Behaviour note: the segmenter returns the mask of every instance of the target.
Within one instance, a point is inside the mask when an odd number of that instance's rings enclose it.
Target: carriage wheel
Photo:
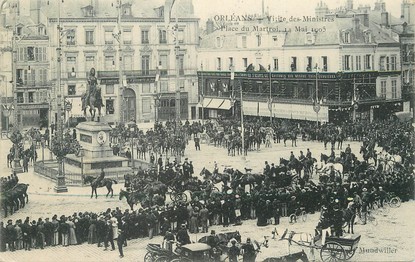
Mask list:
[[[188,197],[184,192],[180,194],[178,195],[180,195],[182,200],[185,202],[187,202],[188,198]]]
[[[307,218],[307,213],[304,211],[302,211],[301,214],[301,218],[302,222],[306,222]]]
[[[323,262],[330,261],[343,261],[346,259],[346,255],[344,250],[342,246],[339,244],[335,242],[328,242],[321,248],[320,255],[321,258]]]
[[[160,256],[162,257],[158,257],[154,262],[170,262],[170,258],[166,256]]]
[[[154,262],[155,259],[152,253],[153,252],[147,252],[144,257],[144,262]]]
[[[292,224],[297,222],[297,216],[295,214],[291,214],[289,217],[289,223]]]
[[[356,249],[352,249],[354,250],[350,250],[344,253],[346,253],[346,260],[348,260],[352,258],[354,256]]]
[[[401,203],[401,199],[398,197],[393,197],[389,202],[390,206],[394,208],[400,207]]]

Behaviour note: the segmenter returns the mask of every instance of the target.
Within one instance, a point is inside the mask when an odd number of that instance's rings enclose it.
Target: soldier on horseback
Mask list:
[[[99,176],[98,176],[94,182],[95,185],[99,186],[105,177],[105,173],[103,168],[101,168],[101,172]]]

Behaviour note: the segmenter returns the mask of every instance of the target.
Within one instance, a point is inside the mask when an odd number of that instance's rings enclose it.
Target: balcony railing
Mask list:
[[[156,70],[127,70],[122,73],[128,77],[147,76],[153,76],[156,74]],[[99,78],[118,78],[119,76],[119,72],[117,71],[98,71],[97,76]]]

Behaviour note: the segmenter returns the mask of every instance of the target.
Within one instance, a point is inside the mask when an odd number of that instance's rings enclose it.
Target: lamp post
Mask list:
[[[80,157],[81,163],[81,183],[83,187],[84,184],[84,168],[83,164],[84,150],[82,146],[80,146],[78,153],[78,157]]]
[[[272,116],[273,112],[271,111],[273,111],[272,106],[273,99],[272,98],[272,89],[271,72],[271,65],[269,65],[269,93],[268,106],[270,113],[270,124],[272,124]]]
[[[44,153],[45,143],[45,139],[42,135],[41,139],[42,153],[42,164],[44,164]]]
[[[134,138],[136,134],[136,123],[132,121],[131,120],[128,124],[129,131],[131,142],[130,140],[131,146],[131,161],[133,171],[135,169],[134,154]]]
[[[117,40],[118,44],[119,64],[118,76],[119,80],[118,99],[118,122],[124,122],[129,120],[124,119],[124,112],[122,104],[123,100],[124,85],[123,78],[123,72],[122,51],[122,31],[121,24],[122,4],[122,0],[117,0],[117,5],[116,7],[118,10],[117,24],[118,32],[117,34],[113,34],[113,37]]]
[[[8,135],[9,131],[9,117],[11,116],[12,112],[14,109],[14,107],[12,106],[7,105],[3,105],[3,115],[6,119],[5,128]]]
[[[155,81],[155,92],[154,90],[155,95],[154,99],[155,99],[155,120],[156,124],[158,122],[159,114],[159,110],[161,94],[160,95],[161,90],[160,75],[161,75],[162,65],[159,65],[157,68],[156,76]],[[160,88],[159,87],[160,84]],[[159,90],[160,89],[160,93]]]
[[[318,93],[318,72],[319,68],[317,62],[314,68],[316,70],[316,74],[315,83],[316,88],[315,92],[316,94],[314,102],[313,108],[316,113],[316,125],[318,128],[319,124],[319,117],[320,105]]]
[[[201,63],[201,100],[200,98],[201,104],[201,111],[202,117],[201,115],[202,122],[202,126],[204,123],[204,89],[203,72],[203,63]]]
[[[58,8],[57,31],[58,29],[57,40],[56,57],[57,65],[56,63],[57,71],[57,81],[56,85],[57,95],[56,100],[57,98],[57,128],[56,132],[57,140],[59,147],[62,147],[63,137],[62,109],[62,94],[63,90],[61,90],[61,40],[63,36],[63,32],[60,24],[60,18],[61,0],[58,0]],[[58,166],[57,183],[54,189],[56,193],[67,192],[68,190],[65,181],[65,175],[63,169],[63,161],[64,157],[60,156],[57,156]]]

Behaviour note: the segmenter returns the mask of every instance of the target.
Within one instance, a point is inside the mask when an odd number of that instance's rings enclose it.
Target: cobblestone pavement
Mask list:
[[[20,182],[29,184],[29,202],[25,208],[10,216],[11,219],[24,218],[28,216],[32,219],[50,217],[54,214],[65,215],[86,211],[100,212],[110,208],[118,207],[125,209],[129,208],[124,200],[119,202],[117,194],[123,185],[114,185],[115,198],[105,198],[106,189],[98,189],[98,199],[90,199],[90,187],[70,187],[67,193],[56,194],[53,190],[54,182],[33,174],[33,167],[29,167],[29,173],[19,174]],[[359,246],[365,249],[358,249],[352,261],[407,261],[414,260],[415,238],[413,231],[415,224],[413,217],[415,210],[415,202],[403,203],[400,208],[391,210],[386,216],[376,216],[379,223],[377,227],[369,224],[364,226],[359,225],[355,227],[357,233],[362,234],[362,239]],[[246,167],[252,168],[254,172],[261,172],[266,160],[270,163],[279,164],[279,157],[288,158],[291,150],[297,157],[301,149],[304,153],[308,147],[315,157],[319,160],[320,153],[330,154],[330,150],[325,150],[322,143],[298,141],[298,147],[285,146],[281,144],[273,144],[273,148],[263,148],[259,151],[249,152],[246,160],[239,156],[232,157],[228,156],[225,148],[217,148],[203,144],[201,146],[201,151],[194,151],[194,142],[190,141],[185,156],[192,160],[195,168],[195,174],[199,174],[201,169],[205,167],[212,171],[216,160],[221,170],[226,166],[242,169]],[[67,247],[49,247],[43,250],[21,251],[0,253],[0,261],[134,261],[142,261],[146,252],[145,248],[148,243],[161,243],[162,239],[159,235],[151,240],[147,238],[130,241],[125,249],[125,257],[121,259],[118,256],[118,251],[104,251],[96,246],[86,244]],[[270,236],[275,226],[257,227],[254,220],[244,221],[243,225],[224,228],[216,226],[211,228],[218,232],[239,230],[243,238],[250,237],[261,242],[264,236]],[[312,233],[318,220],[318,214],[308,216],[308,222],[289,225],[287,218],[282,218],[281,224],[277,227],[277,231],[281,234],[285,228],[296,231]],[[256,261],[272,256],[281,256],[289,253],[286,241],[270,240],[270,248],[263,248]],[[0,154],[3,161],[0,161],[0,171],[2,176],[10,174],[10,170],[6,166],[6,154],[10,147],[10,142],[6,140],[0,140]],[[350,142],[353,151],[358,156],[359,142]],[[192,241],[199,239],[203,234],[191,234]],[[385,247],[396,251],[396,253],[384,253]],[[291,246],[291,252],[301,251],[301,248]],[[314,254],[319,261],[319,250],[315,250]],[[311,253],[308,253],[309,259],[313,257]],[[41,159],[41,152],[39,148],[38,153]],[[45,159],[49,157],[46,150]],[[339,150],[335,150],[338,155]]]

